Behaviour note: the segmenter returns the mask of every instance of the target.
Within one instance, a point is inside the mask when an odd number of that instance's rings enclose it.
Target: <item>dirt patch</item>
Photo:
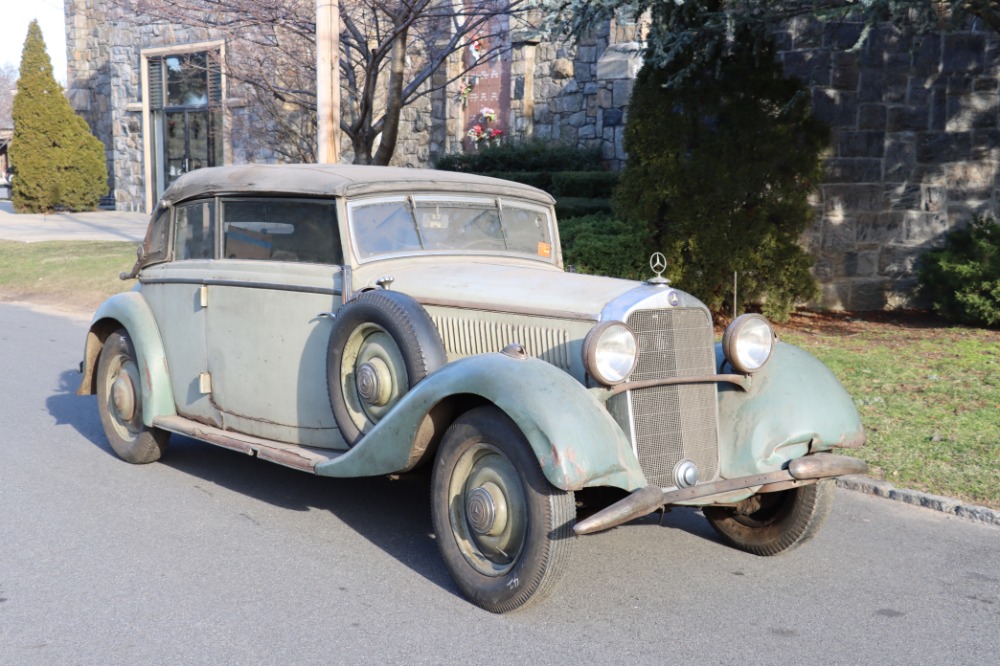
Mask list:
[[[27,308],[35,311],[62,316],[85,321],[90,321],[100,301],[97,297],[84,302],[74,301],[66,295],[60,297],[48,295],[44,296],[14,292],[0,290],[0,302]]]
[[[995,330],[967,327],[944,320],[931,311],[923,310],[896,310],[890,311],[838,312],[814,311],[800,311],[793,314],[787,322],[773,324],[779,336],[785,333],[793,333],[838,337],[858,337],[877,340],[882,344],[906,345],[923,340],[943,343],[973,333],[995,338],[1000,345],[1000,330]]]

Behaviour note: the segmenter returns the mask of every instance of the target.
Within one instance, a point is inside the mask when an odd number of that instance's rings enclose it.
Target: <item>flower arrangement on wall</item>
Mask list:
[[[498,127],[490,127],[490,125],[497,122],[498,116],[495,110],[490,107],[484,107],[479,111],[478,121],[467,132],[467,136],[472,143],[474,148],[478,148],[481,144],[492,145],[498,142],[503,135],[503,131]]]

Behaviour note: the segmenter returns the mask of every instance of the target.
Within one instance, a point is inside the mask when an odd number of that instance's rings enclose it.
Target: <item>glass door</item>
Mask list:
[[[183,174],[194,169],[220,164],[221,160],[216,159],[216,140],[212,118],[215,114],[207,109],[184,109],[182,110],[170,110],[165,113],[166,130],[165,134],[164,159],[165,186],[168,186]]]

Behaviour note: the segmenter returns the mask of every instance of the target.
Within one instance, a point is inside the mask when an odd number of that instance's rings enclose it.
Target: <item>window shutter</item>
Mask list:
[[[222,89],[222,71],[221,54],[216,51],[210,51],[207,58],[208,78],[207,76],[208,101],[210,105],[221,104],[223,98]]]
[[[164,86],[163,77],[164,63],[162,57],[156,57],[148,59],[148,70],[149,78],[148,82],[149,100],[149,105],[151,109],[162,109],[164,106]]]

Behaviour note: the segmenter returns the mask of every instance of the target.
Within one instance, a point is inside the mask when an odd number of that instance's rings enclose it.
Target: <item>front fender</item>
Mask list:
[[[163,345],[155,318],[140,291],[129,291],[112,296],[100,305],[93,318],[85,343],[84,360],[82,366],[83,378],[77,395],[88,395],[96,392],[95,372],[101,350],[107,337],[119,328],[124,328],[128,333],[136,353],[142,382],[143,423],[150,427],[156,417],[177,415]]]
[[[829,450],[834,447],[860,447],[865,441],[864,430],[853,400],[830,370],[812,355],[791,345],[778,342],[771,359],[763,369],[752,375],[749,389],[745,391],[726,384],[720,385],[718,396],[719,408],[720,470],[722,478],[734,478],[775,471],[782,468],[789,461],[811,452]],[[719,368],[725,360],[720,345],[716,345],[716,358]]]
[[[548,481],[562,490],[576,490],[590,486],[614,486],[630,491],[644,486],[646,481],[627,439],[601,403],[567,373],[545,362],[535,359],[516,359],[500,353],[491,353],[458,360],[431,374],[411,389],[389,413],[346,454],[315,467],[318,475],[342,477],[387,474],[405,469],[410,458],[415,433],[426,415],[440,402],[454,395],[474,395],[489,401],[505,412],[518,426],[528,440]]]

